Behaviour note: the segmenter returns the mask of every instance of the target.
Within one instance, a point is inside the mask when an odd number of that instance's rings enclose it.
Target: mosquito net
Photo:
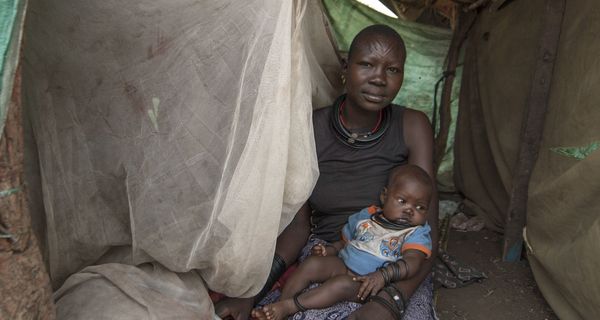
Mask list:
[[[25,102],[37,148],[45,216],[33,217],[43,229],[50,275],[56,288],[72,275],[56,293],[59,318],[80,317],[100,313],[111,319],[118,313],[152,318],[213,316],[205,286],[235,297],[257,294],[265,280],[274,250],[275,238],[308,196],[318,176],[312,136],[311,105],[325,105],[332,100],[335,91],[327,78],[338,63],[324,26],[318,3],[305,1],[227,1],[161,0],[76,2],[55,0],[29,2],[23,69]]]

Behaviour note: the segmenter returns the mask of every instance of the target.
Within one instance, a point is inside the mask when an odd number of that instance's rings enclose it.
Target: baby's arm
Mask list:
[[[364,276],[356,277],[353,279],[356,281],[361,281],[362,283],[358,293],[358,299],[365,300],[368,296],[377,294],[382,288],[388,284],[401,280],[407,279],[417,274],[426,258],[425,253],[419,250],[414,249],[410,249],[403,252],[403,257],[399,261],[391,263],[386,266]]]
[[[330,244],[324,245],[326,244],[318,244],[313,247],[311,251],[311,254],[317,256],[336,256],[341,249],[343,248],[344,244],[344,242],[340,240]]]
[[[392,276],[396,275],[396,278],[389,282],[395,282],[399,280],[404,280],[409,279],[420,273],[421,268],[425,267],[425,262],[431,255],[432,251],[432,242],[430,234],[430,227],[427,225],[419,227],[405,239],[405,242],[402,247],[402,258],[396,262],[398,266],[395,271],[392,267],[387,269],[393,273],[387,273]],[[398,272],[400,272],[400,278],[398,278]]]

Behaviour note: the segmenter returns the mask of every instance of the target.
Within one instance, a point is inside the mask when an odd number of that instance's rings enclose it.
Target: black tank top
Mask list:
[[[388,175],[391,169],[396,166],[406,164],[408,159],[408,152],[403,135],[403,119],[404,107],[393,105],[391,115],[391,123],[385,134],[377,144],[369,148],[363,149],[354,149],[339,141],[331,125],[332,107],[320,109],[313,113],[313,122],[320,175],[308,203],[314,211],[311,216],[312,232],[316,237],[328,241],[335,241],[340,239],[342,226],[347,222],[348,216],[372,204],[380,204],[379,196],[382,189],[386,184]]]

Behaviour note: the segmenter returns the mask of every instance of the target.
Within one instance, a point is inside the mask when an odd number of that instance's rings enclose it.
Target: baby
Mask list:
[[[380,195],[383,210],[373,206],[364,209],[350,216],[342,231],[342,240],[327,245],[319,244],[312,247],[312,256],[306,259],[291,276],[283,288],[280,301],[252,310],[252,316],[259,319],[277,320],[282,319],[295,312],[328,307],[340,301],[352,301],[362,303],[369,296],[373,297],[384,287],[394,282],[412,277],[416,274],[424,260],[431,255],[431,246],[430,228],[426,221],[433,188],[431,179],[425,171],[414,165],[403,165],[393,169],[389,177],[387,186]],[[323,283],[319,287],[303,292],[311,283]]]

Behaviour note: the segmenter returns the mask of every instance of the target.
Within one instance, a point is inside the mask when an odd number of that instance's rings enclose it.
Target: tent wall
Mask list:
[[[526,233],[529,259],[536,279],[543,294],[557,314],[563,319],[596,319],[600,312],[600,259],[596,253],[600,251],[600,180],[600,154],[596,151],[600,137],[600,114],[598,110],[600,77],[597,55],[600,49],[596,34],[600,27],[600,5],[596,0],[568,1],[563,22],[551,89],[550,101],[539,156],[530,182]],[[456,146],[456,186],[466,195],[468,207],[486,218],[488,226],[499,231],[503,229],[518,149],[521,123],[532,80],[541,29],[541,21],[545,0],[513,1],[496,12],[483,11],[470,37],[463,80]]]

